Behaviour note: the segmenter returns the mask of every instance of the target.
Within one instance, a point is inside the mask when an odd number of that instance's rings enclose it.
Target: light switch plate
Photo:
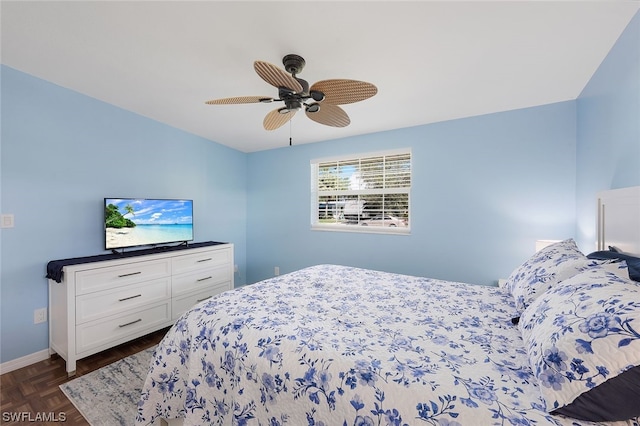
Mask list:
[[[2,213],[0,222],[1,228],[13,228],[14,226],[14,215],[12,214],[3,214]]]

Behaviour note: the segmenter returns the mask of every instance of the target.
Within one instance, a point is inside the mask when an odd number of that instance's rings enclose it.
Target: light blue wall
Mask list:
[[[578,146],[577,155],[577,234],[576,239],[582,247],[595,248],[596,195],[599,191],[640,185],[640,12],[638,12],[628,26],[581,94],[577,101],[578,118],[577,123]]]
[[[15,228],[1,230],[0,319],[1,327],[0,360],[4,362],[48,348],[48,323],[33,325],[33,309],[49,306],[45,266],[51,260],[103,253],[103,197],[189,198],[194,200],[194,225],[195,241],[227,241],[235,243],[235,256],[240,272],[236,277],[236,282],[243,285],[246,273],[246,154],[223,146],[2,66],[1,188],[2,212],[15,214]]]
[[[334,263],[483,284],[493,284],[533,253],[536,239],[573,237],[575,228],[575,102],[562,103],[318,143],[290,147],[248,154],[248,200],[247,245],[248,283],[273,276],[274,266],[279,266],[282,273],[317,263]],[[310,231],[310,160],[340,154],[356,154],[403,147],[411,148],[413,166],[411,220],[412,230],[410,236]]]

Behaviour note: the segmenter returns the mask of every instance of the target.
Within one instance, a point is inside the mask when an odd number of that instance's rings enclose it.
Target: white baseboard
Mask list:
[[[48,359],[50,355],[49,352],[49,348],[41,351],[37,352],[12,360],[0,364],[0,375],[22,368],[41,361]]]

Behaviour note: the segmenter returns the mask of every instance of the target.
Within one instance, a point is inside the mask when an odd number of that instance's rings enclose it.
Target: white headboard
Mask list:
[[[640,186],[604,191],[598,193],[597,234],[598,239],[597,250],[607,250],[609,246],[615,246],[626,252],[640,255]]]

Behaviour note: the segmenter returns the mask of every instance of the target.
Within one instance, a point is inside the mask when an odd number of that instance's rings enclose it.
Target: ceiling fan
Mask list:
[[[278,98],[263,96],[246,96],[226,98],[207,101],[206,104],[213,105],[284,102],[284,106],[271,111],[264,118],[263,125],[266,130],[275,130],[291,120],[298,110],[304,108],[306,115],[311,119],[321,124],[336,127],[344,127],[350,124],[350,119],[346,112],[339,106],[364,100],[374,96],[377,92],[376,86],[370,83],[356,80],[342,79],[334,79],[318,81],[310,87],[307,81],[297,77],[307,63],[301,56],[294,54],[289,54],[283,57],[283,62],[286,72],[277,66],[263,61],[254,61],[254,68],[257,74],[265,81],[278,89]]]

